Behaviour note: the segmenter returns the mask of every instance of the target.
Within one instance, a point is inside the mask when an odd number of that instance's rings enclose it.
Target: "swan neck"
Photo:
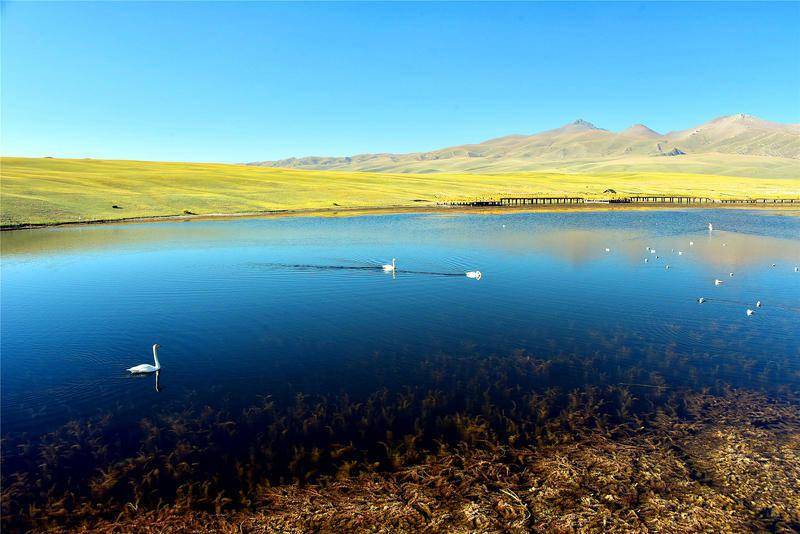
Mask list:
[[[153,354],[155,366],[156,369],[160,369],[160,364],[158,358],[158,349],[155,345],[153,348]]]

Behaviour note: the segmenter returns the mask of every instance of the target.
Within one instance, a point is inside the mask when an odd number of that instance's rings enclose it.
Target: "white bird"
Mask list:
[[[762,303],[759,299],[756,303],[756,307],[758,308],[762,307]]]
[[[644,258],[644,262],[649,262],[649,259],[648,258]]]
[[[650,253],[653,254],[657,253],[656,252],[656,250],[654,249],[650,249]]]
[[[160,348],[160,344],[154,344],[152,347],[155,366],[147,364],[141,364],[127,369],[130,373],[135,374],[153,373],[161,369],[160,363],[158,359],[158,349]]]
[[[672,248],[671,251],[673,254],[675,252],[674,248]]]
[[[700,305],[701,304],[707,301],[706,300],[704,297],[701,297],[697,299],[697,301]]]
[[[709,223],[708,225],[708,229],[709,231],[713,231],[713,227],[712,223]]]
[[[733,271],[732,273],[731,271],[729,274],[730,277],[733,277],[734,275]]]
[[[726,245],[726,243],[722,243],[722,246],[725,247]]]
[[[610,248],[605,248],[605,252],[610,252]]]
[[[692,242],[691,240],[689,243],[690,246],[693,246],[694,244],[693,240]]]
[[[670,269],[670,266],[669,265],[665,265],[665,269]]]
[[[678,255],[682,255],[683,253],[683,251],[679,251],[678,254]]]
[[[715,279],[714,282],[715,285],[720,285],[724,283],[724,281],[719,279]]]
[[[386,264],[382,266],[383,271],[386,272],[395,272],[396,268],[396,261],[394,257],[391,264]]]
[[[481,271],[470,271],[465,273],[466,277],[479,280],[483,277]]]
[[[770,265],[772,266],[770,267],[776,267],[776,264],[774,263]]]
[[[752,316],[754,314],[754,310],[750,309],[747,309],[746,311],[746,315],[748,316]]]
[[[794,272],[800,272],[800,267],[796,266],[794,268]]]

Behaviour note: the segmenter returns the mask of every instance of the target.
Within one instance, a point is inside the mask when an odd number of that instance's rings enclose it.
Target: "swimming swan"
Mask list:
[[[754,314],[754,310],[750,309],[747,309],[746,311],[746,315],[748,316],[752,316]]]
[[[713,226],[711,222],[710,224],[709,222],[708,227],[709,232],[713,231]]]
[[[717,279],[715,279],[714,282],[715,285],[720,285],[724,283],[723,280]]]
[[[383,271],[386,272],[395,272],[396,268],[396,261],[394,257],[391,264],[386,264],[382,266]]]
[[[483,277],[481,271],[470,271],[465,273],[466,277],[474,279],[479,280]]]
[[[154,344],[152,348],[155,366],[147,364],[141,364],[127,369],[130,373],[135,374],[152,373],[160,370],[161,368],[158,358],[158,350],[161,346],[158,344]]]

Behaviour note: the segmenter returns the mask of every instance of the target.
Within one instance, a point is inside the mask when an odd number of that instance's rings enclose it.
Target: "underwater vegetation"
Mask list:
[[[520,350],[504,355],[430,355],[406,371],[409,382],[357,395],[349,392],[269,395],[243,407],[188,402],[178,410],[167,409],[132,422],[109,415],[69,423],[47,434],[4,436],[2,446],[2,526],[5,531],[84,529],[116,531],[181,528],[199,531],[316,530],[527,530],[760,529],[793,531],[800,528],[800,410],[796,394],[784,382],[766,394],[734,388],[722,380],[707,388],[695,387],[683,357],[660,354],[661,365],[602,352],[584,357],[562,353],[545,360]],[[751,371],[771,375],[780,365]],[[620,365],[599,361],[614,357]]]

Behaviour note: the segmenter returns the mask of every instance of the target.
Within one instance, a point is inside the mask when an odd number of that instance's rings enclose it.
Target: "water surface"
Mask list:
[[[2,240],[2,434],[40,434],[67,422],[108,414],[122,422],[189,405],[245,406],[263,397],[290,398],[298,393],[362,396],[384,387],[397,389],[426,380],[418,364],[442,353],[457,359],[523,352],[540,359],[569,355],[547,386],[574,387],[625,383],[696,389],[727,386],[757,389],[776,395],[800,390],[800,293],[800,218],[777,211],[690,210],[682,211],[633,211],[489,215],[413,214],[332,218],[253,219],[75,227],[3,233]],[[150,345],[162,345],[159,391],[152,376],[128,377],[126,367],[151,361]],[[396,256],[399,271],[393,276],[380,270]],[[480,281],[463,276],[476,268],[484,273]],[[717,230],[706,231],[710,220]]]

